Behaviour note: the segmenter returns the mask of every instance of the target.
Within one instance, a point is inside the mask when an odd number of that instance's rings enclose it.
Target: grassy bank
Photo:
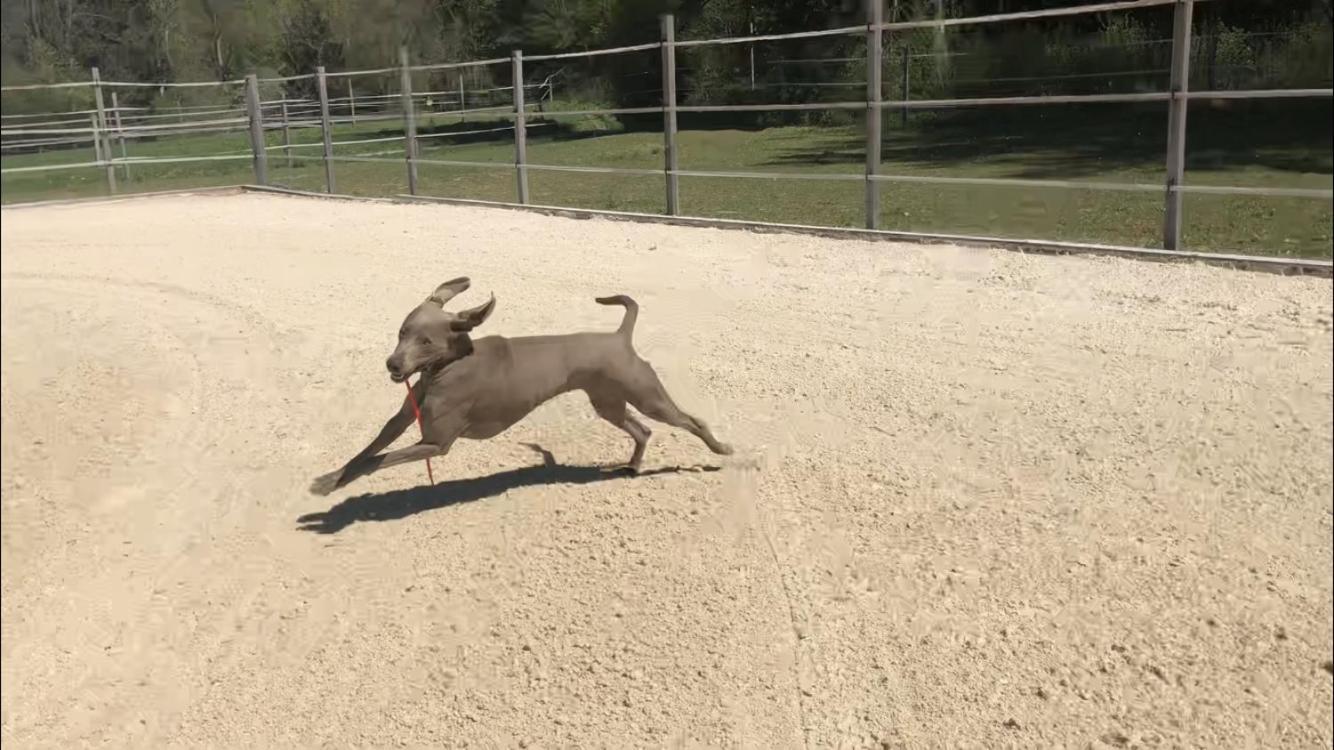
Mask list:
[[[882,171],[886,174],[1050,179],[1162,184],[1165,125],[1161,107],[1090,107],[1056,112],[964,112],[947,116],[915,115],[905,125],[895,115],[887,118]],[[882,187],[881,217],[884,228],[1156,246],[1161,242],[1162,193],[1038,187],[937,185],[893,182]],[[1330,188],[1329,104],[1313,112],[1265,103],[1243,109],[1200,106],[1192,110],[1187,184]],[[728,128],[728,123],[682,120],[680,167],[692,170],[862,174],[863,136],[859,123]],[[1318,257],[1330,257],[1331,202],[1312,199],[1193,195],[1186,198],[1185,241],[1190,248]],[[863,187],[859,181],[835,181],[682,177],[682,210],[689,215],[857,227],[863,224]],[[555,118],[530,125],[530,164],[660,169],[663,143],[659,131],[629,131],[614,121]],[[496,168],[421,164],[419,191],[429,195],[512,201],[516,194],[511,133],[503,130],[423,139],[422,158],[496,163]],[[122,193],[253,181],[244,132],[129,141],[131,158],[236,153],[236,161],[131,166],[119,173]],[[663,177],[608,175],[532,170],[530,181],[533,202],[602,209],[663,212]],[[337,146],[337,156],[380,156],[390,163],[339,162],[335,169],[338,192],[383,196],[407,191],[400,142]],[[11,202],[105,194],[105,170],[72,169],[4,175],[3,200]],[[294,148],[291,164],[281,151],[269,151],[271,183],[297,188],[323,190],[324,171],[319,148]],[[501,128],[507,121],[434,116],[420,122],[423,136]],[[90,161],[91,148],[5,157],[5,167]],[[396,120],[337,127],[336,140],[394,136],[400,129]],[[294,145],[317,143],[317,129],[293,130]]]

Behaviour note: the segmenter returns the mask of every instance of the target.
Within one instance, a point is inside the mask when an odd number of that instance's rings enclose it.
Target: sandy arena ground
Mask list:
[[[6,747],[889,747],[1329,747],[1331,742],[1331,282],[1188,266],[557,219],[504,211],[234,195],[3,211],[3,738]],[[658,425],[642,478],[605,477],[596,466],[626,460],[631,444],[576,395],[559,398],[492,442],[464,442],[434,464],[439,486],[426,489],[422,464],[388,470],[325,499],[307,494],[308,482],[360,450],[402,399],[382,367],[402,315],[443,280],[462,273],[475,285],[456,305],[500,300],[485,332],[512,335],[615,327],[622,311],[594,305],[592,296],[624,291],[643,305],[636,341],[678,400],[740,449],[721,462],[686,434]]]

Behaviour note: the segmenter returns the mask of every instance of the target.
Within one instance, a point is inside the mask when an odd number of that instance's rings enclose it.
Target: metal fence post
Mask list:
[[[1207,86],[1209,90],[1217,90],[1217,58],[1219,29],[1219,25],[1216,20],[1208,31],[1207,58]]]
[[[515,154],[518,200],[519,204],[528,204],[529,198],[526,160],[526,130],[523,79],[523,60],[521,50],[513,50],[512,55],[512,89],[513,93]]]
[[[1182,230],[1182,194],[1178,189],[1183,183],[1185,159],[1187,110],[1188,100],[1186,96],[1188,89],[1193,0],[1178,0],[1175,4],[1170,84],[1169,116],[1166,163],[1166,190],[1163,235],[1163,248],[1170,250],[1179,250]]]
[[[121,154],[124,161],[128,162],[128,155],[127,146],[121,116],[121,111],[119,106],[117,92],[111,92],[112,112],[112,116],[120,147]],[[127,182],[130,180],[130,171],[128,163],[122,164],[122,173]]]
[[[98,132],[94,132],[94,138],[103,138],[100,147],[103,159],[106,164],[106,175],[109,193],[115,194],[117,190],[115,167],[112,162],[114,158],[111,147],[111,141],[104,103],[103,93],[99,70],[97,67],[91,67],[91,74],[93,82]]]
[[[749,46],[749,76],[750,90],[754,91],[756,87],[755,64],[755,56],[754,45],[752,42]],[[749,23],[748,32],[751,36],[755,36],[755,26],[752,19]]]
[[[460,122],[466,122],[466,113],[464,77],[462,70],[459,75],[458,82],[460,116]]]
[[[355,125],[356,121],[355,98],[353,86],[351,78],[349,78],[347,82],[348,90],[349,112],[351,121],[351,124]]]
[[[267,159],[257,75],[252,73],[246,76],[246,105],[249,121],[249,130],[253,159],[255,177],[257,185],[268,185]]]
[[[901,66],[902,70],[902,101],[905,103],[910,101],[910,49],[905,40],[901,54],[902,62]],[[901,108],[901,115],[900,119],[902,127],[906,127],[909,113],[907,107]]]
[[[335,183],[331,126],[330,122],[326,72],[324,66],[316,66],[316,76],[320,110],[323,151],[323,160],[325,169],[326,187],[326,192],[332,194],[336,192]]]
[[[674,23],[674,15],[664,14],[660,16],[661,36],[663,109],[664,125],[664,168],[666,188],[666,204],[667,214],[671,216],[679,215],[679,193],[677,139],[677,104]]]
[[[400,46],[399,51],[400,71],[401,105],[403,110],[405,142],[405,156],[407,167],[409,194],[416,195],[418,178],[416,158],[417,158],[416,127],[412,95],[411,72],[408,66],[409,60],[406,46]]]
[[[878,229],[880,212],[880,183],[874,178],[880,173],[882,124],[882,33],[881,29],[883,0],[867,0],[868,29],[866,38],[867,50],[867,80],[866,139],[865,224],[868,229]]]
[[[287,99],[285,93],[281,97],[280,106],[282,141],[283,149],[286,160],[286,165],[289,169],[293,167],[291,144],[289,113]]]
[[[95,162],[100,163],[103,161],[102,145],[100,131],[98,127],[97,118],[95,114],[89,115],[95,158]]]

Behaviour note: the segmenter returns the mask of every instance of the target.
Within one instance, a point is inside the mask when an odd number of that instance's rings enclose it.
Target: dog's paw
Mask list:
[[[312,481],[309,490],[312,494],[320,496],[326,496],[339,487],[339,481],[341,477],[341,471],[337,471],[318,477]]]
[[[729,444],[719,444],[718,448],[715,452],[720,455],[734,455],[734,448]]]

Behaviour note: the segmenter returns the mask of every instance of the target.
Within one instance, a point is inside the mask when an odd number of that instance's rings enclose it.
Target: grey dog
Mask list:
[[[652,430],[627,410],[627,403],[649,418],[687,430],[716,454],[731,455],[731,447],[717,440],[704,422],[680,409],[665,390],[656,373],[633,349],[632,335],[638,312],[638,303],[624,295],[596,298],[599,304],[624,306],[624,318],[616,332],[509,338],[493,336],[473,340],[468,334],[490,316],[495,307],[495,296],[483,305],[453,314],[443,309],[448,300],[468,289],[470,280],[462,277],[443,283],[407,316],[399,330],[397,346],[385,363],[392,381],[401,383],[415,373],[422,374],[412,389],[421,414],[423,438],[416,445],[381,453],[414,422],[413,406],[408,398],[371,443],[339,470],[314,479],[310,491],[323,496],[361,477],[396,465],[446,454],[458,437],[485,440],[503,432],[550,398],[574,390],[585,391],[597,415],[629,434],[635,444],[626,469],[638,472]]]

